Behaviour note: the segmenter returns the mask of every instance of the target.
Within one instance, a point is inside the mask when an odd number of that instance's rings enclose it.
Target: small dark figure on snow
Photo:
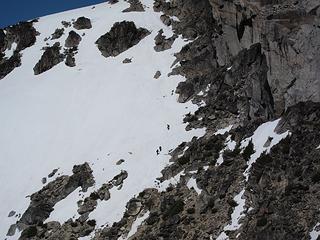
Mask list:
[[[167,124],[167,129],[170,130],[170,126],[171,125]]]
[[[160,145],[159,149],[160,153],[162,151],[162,147]]]
[[[159,154],[159,150],[157,148],[156,153],[158,156]]]

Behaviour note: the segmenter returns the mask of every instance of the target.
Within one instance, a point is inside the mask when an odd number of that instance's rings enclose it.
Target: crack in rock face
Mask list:
[[[114,57],[118,55],[137,44],[144,38],[150,34],[149,30],[142,28],[137,28],[133,22],[125,21],[115,23],[109,32],[99,38],[96,42],[98,48],[104,57],[108,57],[112,56]]]

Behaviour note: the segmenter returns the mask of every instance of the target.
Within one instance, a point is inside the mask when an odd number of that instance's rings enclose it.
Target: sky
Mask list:
[[[2,28],[16,23],[20,21],[24,21],[51,14],[77,8],[104,2],[104,0],[1,0],[1,8],[2,10],[0,16],[0,28]]]

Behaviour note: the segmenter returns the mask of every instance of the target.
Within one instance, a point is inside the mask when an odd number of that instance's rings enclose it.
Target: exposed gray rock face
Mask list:
[[[22,22],[18,24],[5,28],[6,32],[5,43],[6,41],[5,46],[11,45],[14,41],[17,45],[16,51],[20,52],[21,51],[33,45],[36,41],[36,37],[38,34],[34,27],[33,26],[34,21],[30,21],[32,22]]]
[[[176,91],[179,95],[179,101],[184,102],[192,98],[195,102],[204,101],[206,104],[202,106],[195,112],[194,117],[189,117],[184,120],[190,123],[190,127],[212,126],[213,128],[218,124],[225,122],[233,122],[247,127],[251,122],[260,121],[266,121],[274,117],[274,108],[273,97],[267,79],[267,69],[266,57],[261,51],[260,44],[256,44],[249,49],[242,50],[233,60],[233,66],[231,69],[223,68],[214,73],[210,77],[212,82],[205,89],[201,86],[206,83],[207,79],[201,82],[197,75],[192,75],[196,69],[205,65],[196,64],[193,59],[189,60],[185,60],[181,67],[175,70],[195,77],[179,84]],[[203,88],[204,95],[200,96],[194,94],[199,92],[199,88]],[[188,49],[187,54],[192,54]],[[206,74],[204,70],[201,74]],[[197,121],[201,118],[201,122]],[[192,71],[189,73],[189,68]]]
[[[158,34],[155,38],[155,45],[154,50],[158,52],[163,51],[170,49],[175,40],[178,36],[174,34],[172,37],[168,38],[166,38],[163,34],[163,30],[161,29],[158,33]]]
[[[17,53],[19,52],[14,52],[14,54],[8,59],[4,59],[0,61],[0,79],[2,79],[11,72],[17,67],[21,66],[21,54]]]
[[[98,48],[101,52],[104,57],[116,56],[137,44],[150,33],[147,29],[141,28],[137,28],[133,22],[124,21],[115,23],[109,32],[99,38],[96,42]]]
[[[21,51],[33,45],[36,41],[37,32],[33,26],[33,21],[29,22],[22,22],[18,24],[5,28],[6,29],[0,29],[0,80],[4,78],[8,74],[21,65]],[[7,49],[11,49],[13,43],[16,43],[17,45],[13,55],[8,58],[4,58],[3,52]],[[5,34],[4,30],[6,31]]]
[[[319,167],[320,151],[316,148],[320,145],[319,132],[320,103],[304,102],[288,108],[277,130],[282,131],[290,130],[292,134],[275,146],[269,155],[265,155],[259,158],[253,166],[252,172],[247,189],[247,197],[250,201],[249,207],[253,208],[245,219],[241,229],[241,234],[238,239],[309,239],[309,233],[319,220],[319,186],[320,176]]]
[[[91,29],[92,27],[91,20],[85,17],[80,17],[73,23],[73,27],[78,30]]]
[[[262,0],[254,1],[232,1],[210,0],[214,17],[221,29],[221,33],[215,41],[217,53],[217,59],[220,65],[227,65],[232,63],[230,56],[236,56],[241,49],[248,48],[255,43],[261,43],[262,49],[266,56],[268,68],[268,81],[274,96],[275,106],[275,111],[277,115],[281,114],[286,108],[299,102],[309,100],[319,102],[320,98],[319,68],[320,36],[320,27],[319,2],[315,0],[305,1],[294,1],[288,0],[267,2]]]
[[[68,53],[65,61],[66,66],[71,67],[75,67],[76,65],[75,59],[74,55],[70,53],[69,55]]]
[[[155,0],[154,5],[154,10],[163,12],[165,16],[161,16],[163,20],[167,19],[173,16],[177,17],[181,21],[174,21],[170,20],[170,24],[173,28],[176,33],[182,34],[183,37],[191,39],[195,39],[197,36],[206,34],[211,32],[215,25],[210,4],[207,0],[193,1],[194,0],[176,1],[168,2],[164,0]]]
[[[124,180],[128,177],[128,173],[126,171],[122,170],[120,174],[117,175],[112,179],[110,183],[111,183],[115,186],[117,187],[123,184]]]
[[[37,75],[42,73],[50,69],[64,60],[64,55],[60,53],[61,48],[59,42],[57,42],[51,47],[49,47],[45,48],[45,51],[42,56],[38,63],[35,66],[33,70],[34,70],[34,74]]]
[[[139,0],[129,0],[128,2],[130,3],[130,7],[129,7],[126,9],[121,12],[144,12],[145,10],[144,11],[144,6],[142,4]]]
[[[65,42],[65,47],[67,48],[71,48],[78,47],[78,46],[80,43],[82,39],[81,36],[74,31],[70,31],[68,36]]]

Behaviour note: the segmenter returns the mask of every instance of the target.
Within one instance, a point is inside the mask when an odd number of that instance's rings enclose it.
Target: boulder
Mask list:
[[[64,60],[64,55],[60,53],[60,49],[61,49],[60,45],[57,41],[52,47],[47,47],[41,58],[35,66],[33,70],[35,75],[38,75],[52,68]]]
[[[65,41],[65,47],[67,48],[71,48],[78,47],[78,46],[80,43],[82,39],[81,36],[74,31],[70,31],[68,36],[66,40]]]
[[[80,17],[73,23],[73,27],[78,30],[89,29],[93,28],[92,27],[91,20],[88,18],[84,17]]]
[[[147,29],[141,28],[137,28],[133,22],[124,21],[115,23],[109,32],[99,38],[96,42],[98,48],[101,52],[104,57],[116,56],[137,44],[150,33]]]

